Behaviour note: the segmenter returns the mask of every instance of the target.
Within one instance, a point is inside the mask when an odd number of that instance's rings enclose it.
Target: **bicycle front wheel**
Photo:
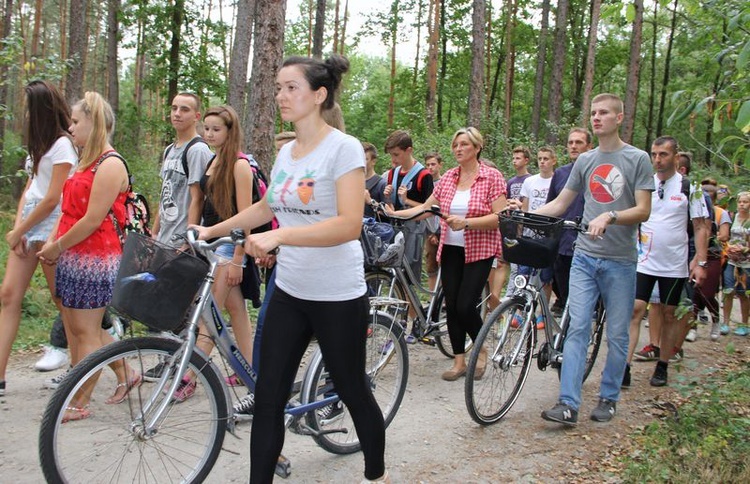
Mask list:
[[[159,384],[145,382],[133,387],[122,402],[115,404],[106,402],[119,383],[110,367],[120,367],[125,363],[139,375],[161,364],[166,367],[164,379],[169,386],[175,365],[173,355],[182,349],[182,342],[154,337],[128,339],[108,345],[91,354],[72,369],[53,395],[45,410],[40,430],[39,445],[41,465],[47,482],[85,482],[89,483],[136,482],[150,483],[183,482],[190,483],[203,481],[211,470],[219,454],[227,426],[228,405],[220,377],[204,357],[195,352],[191,357],[189,367],[195,376],[191,381],[195,392],[180,404],[159,390]],[[146,432],[144,423],[166,398],[170,400],[154,431]],[[88,401],[84,411],[70,411],[71,407],[82,408],[82,401]]]
[[[368,329],[366,347],[366,376],[373,394],[382,412],[386,428],[390,424],[397,412],[404,395],[408,377],[408,353],[401,326],[384,314],[375,313],[371,315],[371,321]],[[352,418],[345,405],[340,400],[306,414],[307,425],[318,432],[328,432],[313,437],[317,444],[324,449],[335,454],[347,454],[359,451],[361,447]],[[313,359],[305,374],[303,386],[305,393],[303,403],[312,403],[336,394],[333,383],[322,359],[318,357]]]
[[[465,400],[468,411],[473,420],[482,425],[492,424],[504,417],[516,401],[528,376],[536,335],[534,326],[525,320],[524,301],[520,299],[511,299],[504,302],[488,316],[475,342],[475,349],[470,355],[465,382]],[[480,355],[479,347],[487,350],[484,371],[477,367]]]

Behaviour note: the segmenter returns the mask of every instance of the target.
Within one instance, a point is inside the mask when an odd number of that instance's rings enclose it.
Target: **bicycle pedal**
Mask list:
[[[436,346],[436,342],[434,338],[426,337],[422,337],[424,338],[420,338],[419,341],[424,344],[431,346]]]

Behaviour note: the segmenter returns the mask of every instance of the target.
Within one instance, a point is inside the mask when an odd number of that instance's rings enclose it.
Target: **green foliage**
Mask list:
[[[738,370],[727,374],[702,374],[690,380],[683,378],[678,385],[687,398],[686,403],[678,408],[678,417],[652,423],[635,435],[634,443],[638,449],[629,456],[627,468],[621,478],[626,482],[749,482],[750,470],[746,464],[750,446],[750,419],[747,414],[750,407],[750,394],[747,390],[750,384],[750,365],[746,364]]]

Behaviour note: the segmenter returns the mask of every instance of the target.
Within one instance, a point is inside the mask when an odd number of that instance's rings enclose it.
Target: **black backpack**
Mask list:
[[[182,153],[181,161],[182,165],[186,178],[189,178],[189,167],[187,159],[188,150],[194,145],[198,143],[202,143],[207,144],[203,138],[199,136],[196,136],[188,142],[184,149]],[[163,158],[165,160],[174,146],[174,142],[173,144],[168,145],[164,153]]]

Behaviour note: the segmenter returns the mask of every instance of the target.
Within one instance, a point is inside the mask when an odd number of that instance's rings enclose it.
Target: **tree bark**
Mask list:
[[[447,36],[443,33],[445,32],[446,10],[446,5],[444,1],[438,1],[437,3],[440,7],[440,27],[439,32],[441,32],[440,39],[441,37],[440,72],[438,80],[437,97],[437,124],[439,129],[442,129],[443,125],[443,93],[447,68]]]
[[[428,43],[427,78],[427,90],[425,108],[428,131],[435,132],[435,112],[437,92],[438,43],[440,32],[440,22],[441,0],[431,0],[430,5],[430,17],[428,21],[429,38]]]
[[[312,57],[322,58],[322,53],[324,36],[326,9],[326,0],[317,0],[315,22],[313,37]]]
[[[230,57],[228,83],[227,103],[237,111],[240,119],[244,119],[248,67],[253,33],[253,18],[256,8],[256,0],[239,0],[237,7],[237,18],[235,28],[234,39]]]
[[[635,10],[635,17],[633,23],[633,28],[631,38],[628,70],[625,96],[624,103],[624,116],[622,126],[622,140],[628,143],[632,143],[635,123],[636,110],[637,106],[641,59],[642,28],[643,22],[643,0],[635,0],[633,3]]]
[[[649,92],[649,97],[646,132],[646,138],[644,146],[647,151],[650,148],[654,125],[653,120],[654,115],[656,84],[656,53],[657,47],[658,21],[658,10],[659,2],[654,2],[654,6],[653,15],[650,63]]]
[[[333,53],[339,53],[339,38],[340,20],[339,16],[340,12],[340,0],[335,0],[334,16],[334,23],[333,46]]]
[[[469,126],[481,128],[483,118],[484,96],[484,85],[485,81],[484,68],[484,58],[486,27],[486,0],[473,0],[472,25],[472,41],[471,48],[472,52],[471,69],[471,73],[469,81],[469,93],[467,121]]]
[[[534,96],[534,101],[532,113],[531,135],[533,140],[537,140],[539,136],[539,131],[542,107],[544,84],[544,78],[546,62],[546,55],[547,37],[549,21],[550,0],[543,0],[542,7],[542,14],[538,45],[537,61],[536,66]]]
[[[417,0],[417,19],[416,24],[417,28],[416,41],[416,51],[413,72],[412,89],[416,92],[416,86],[418,78],[419,70],[419,65],[421,42],[421,33],[423,10],[424,6],[423,4],[423,0]]]
[[[588,40],[588,46],[584,79],[584,86],[581,107],[581,113],[579,123],[580,126],[587,126],[589,115],[592,96],[595,67],[595,55],[596,49],[598,24],[600,19],[601,0],[592,0],[591,16]]]
[[[118,16],[121,6],[121,0],[108,0],[107,23],[107,85],[106,94],[109,102],[116,115],[119,113],[119,91],[118,58],[118,45],[119,29]]]
[[[659,107],[657,118],[656,137],[661,136],[662,134],[664,114],[667,92],[670,78],[670,70],[672,50],[677,21],[677,14],[678,0],[674,0],[670,31],[665,59],[664,71],[661,88]]]
[[[346,0],[345,4],[343,22],[342,21],[341,35],[339,41],[339,55],[345,55],[346,47],[345,40],[346,42],[346,30],[348,22],[349,12],[348,5],[349,1]]]
[[[175,0],[173,6],[170,29],[171,31],[171,44],[169,56],[168,78],[167,82],[168,86],[167,102],[171,103],[173,98],[177,95],[178,89],[178,79],[180,68],[180,52],[181,30],[185,16],[184,13],[185,5],[184,0]]]
[[[389,130],[393,128],[394,122],[395,100],[396,59],[396,50],[399,24],[398,21],[399,0],[394,0],[391,7],[391,23],[390,42],[391,40],[390,52],[391,56],[390,61],[390,76],[389,93],[387,119],[387,126]]]
[[[32,31],[31,54],[31,58],[38,58],[38,52],[40,35],[41,21],[44,13],[43,4],[42,0],[36,0],[34,14],[35,15],[33,31]],[[33,75],[36,69],[33,66],[29,75]]]
[[[8,72],[8,65],[4,62],[0,64],[0,79],[6,80],[6,82],[0,82],[0,109],[3,109],[0,113],[0,153],[4,153],[7,111],[9,88],[7,80]],[[5,0],[4,5],[2,28],[2,40],[4,41],[10,36],[12,28],[12,22],[13,0]],[[0,156],[0,173],[4,173],[4,156]]]
[[[512,108],[514,78],[515,60],[515,49],[513,35],[515,28],[517,12],[517,0],[507,0],[507,13],[506,36],[505,42],[506,48],[505,69],[506,67],[505,84],[505,98],[503,135],[506,140],[510,135]]]
[[[556,144],[559,138],[559,127],[561,119],[562,105],[563,74],[565,69],[566,47],[567,16],[569,5],[568,0],[559,0],[557,6],[553,61],[552,71],[550,78],[550,86],[548,104],[548,119],[551,125],[546,137],[548,144]]]
[[[65,92],[65,96],[69,103],[73,103],[79,100],[83,95],[83,76],[85,67],[83,63],[87,46],[86,29],[86,22],[87,0],[71,0],[69,6],[69,31],[68,58],[70,65],[66,73]]]
[[[251,82],[253,88],[250,92],[246,114],[245,131],[246,150],[251,151],[264,169],[269,174],[274,158],[274,147],[273,142],[277,109],[275,99],[275,77],[283,55],[286,0],[265,0],[257,3]]]

